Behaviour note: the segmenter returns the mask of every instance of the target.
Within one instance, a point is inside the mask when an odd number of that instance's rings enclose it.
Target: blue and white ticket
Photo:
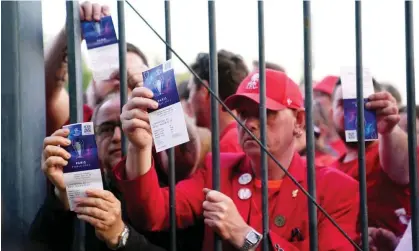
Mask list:
[[[81,23],[83,35],[87,45],[88,51],[88,59],[92,69],[93,78],[97,82],[109,79],[112,73],[119,69],[119,50],[117,34],[116,34],[111,16],[107,16],[98,21],[85,21]]]
[[[346,142],[357,142],[357,112],[356,75],[356,71],[355,67],[345,67],[341,69],[341,80],[343,96],[344,118],[345,134]],[[372,141],[378,139],[377,124],[376,115],[375,111],[369,110],[364,107],[365,135],[365,141]],[[369,69],[363,68],[363,93],[364,105],[368,100],[369,96],[374,93],[373,81],[372,80],[372,75]]]
[[[64,181],[66,185],[66,190],[69,201],[70,208],[73,212],[74,206],[74,199],[80,197],[86,197],[85,191],[88,189],[103,189],[102,176],[98,157],[98,153],[95,138],[93,122],[89,122],[85,123],[78,123],[64,126],[63,128],[68,128],[70,131],[68,138],[71,142],[70,146],[65,147],[66,151],[70,153],[71,157],[68,162],[67,166],[63,167]]]
[[[157,152],[188,142],[189,138],[186,125],[184,112],[180,101],[177,89],[174,71],[171,65],[171,59],[162,64],[143,72],[144,86],[152,91],[154,95],[153,99],[158,102],[159,106],[156,110],[149,110],[149,118],[155,147]]]

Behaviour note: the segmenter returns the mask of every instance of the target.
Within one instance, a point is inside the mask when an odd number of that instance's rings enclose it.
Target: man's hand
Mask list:
[[[127,83],[128,89],[133,90],[134,88],[143,86],[143,78],[142,73],[147,70],[148,70],[148,66],[142,65],[142,67],[132,68],[128,68],[127,71]],[[120,80],[120,73],[119,69],[118,69],[111,74],[110,79],[115,79]]]
[[[228,241],[237,248],[241,248],[244,244],[247,233],[251,230],[251,226],[247,225],[238,211],[232,199],[220,192],[206,188],[202,191],[205,193],[205,200],[203,203],[203,209],[204,223],[220,235],[224,239]]]
[[[116,247],[118,244],[120,235],[123,231],[124,225],[121,214],[121,203],[111,192],[104,190],[86,190],[87,198],[77,198],[75,201],[77,205],[74,210],[77,214],[78,218],[87,222],[94,227],[98,238],[103,241],[110,247]]]
[[[80,16],[80,21],[100,21],[100,19],[111,14],[110,11],[109,7],[106,5],[102,5],[102,6],[97,3],[92,4],[91,2],[87,1],[81,4],[79,8]]]
[[[379,92],[369,96],[369,100],[366,104],[367,109],[375,110],[377,115],[377,129],[380,134],[386,134],[391,132],[400,120],[400,115],[398,114],[398,110],[397,103],[394,97],[388,92]]]
[[[129,141],[131,145],[140,150],[150,148],[151,150],[152,144],[152,137],[151,128],[149,122],[149,117],[147,109],[155,109],[158,107],[158,103],[151,99],[153,95],[152,91],[144,87],[138,87],[133,90],[131,98],[128,101],[124,106],[121,113],[120,117],[122,125],[122,128]]]
[[[399,242],[399,239],[390,231],[380,228],[368,228],[369,240],[369,246],[371,251],[394,251],[397,246]]]
[[[67,146],[71,144],[70,140],[66,138],[69,133],[69,129],[59,129],[50,136],[44,139],[44,148],[42,156],[41,168],[45,175],[48,179],[55,187],[55,194],[60,200],[63,204],[66,209],[69,209],[68,202],[66,191],[66,187],[64,181],[63,171],[63,167],[67,165],[69,161],[67,160],[71,158],[71,154],[64,149],[59,146]]]

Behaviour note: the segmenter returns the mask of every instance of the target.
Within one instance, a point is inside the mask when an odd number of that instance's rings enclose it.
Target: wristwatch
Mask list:
[[[114,248],[109,248],[112,250],[117,250],[123,247],[125,247],[126,244],[128,239],[130,230],[129,229],[126,224],[125,226],[124,224],[124,228],[122,232],[119,237],[119,241],[117,246]]]
[[[252,229],[247,233],[244,245],[239,249],[242,251],[248,251],[252,249],[257,246],[257,245],[260,241],[262,239],[262,235],[257,232],[256,230]]]

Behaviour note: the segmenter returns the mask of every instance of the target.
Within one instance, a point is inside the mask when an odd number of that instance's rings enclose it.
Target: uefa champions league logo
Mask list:
[[[101,26],[100,22],[95,22],[95,27],[94,25],[96,33],[100,36],[102,32],[101,27]]]
[[[82,155],[82,151],[84,147],[84,143],[83,140],[79,139],[76,139],[72,141],[72,145],[74,150],[75,150],[77,154],[77,158],[81,158],[83,157]]]

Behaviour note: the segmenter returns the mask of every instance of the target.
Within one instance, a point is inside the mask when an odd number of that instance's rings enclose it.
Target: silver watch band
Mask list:
[[[112,250],[117,250],[125,246],[128,238],[129,236],[129,231],[130,233],[128,226],[126,225],[124,225],[124,228],[122,232],[119,237],[119,240],[118,245],[114,248],[109,248]]]
[[[252,249],[257,246],[260,242],[262,238],[262,235],[257,232],[257,231],[253,229],[249,231],[249,232],[246,236],[244,245],[239,249],[242,251],[248,251]]]

